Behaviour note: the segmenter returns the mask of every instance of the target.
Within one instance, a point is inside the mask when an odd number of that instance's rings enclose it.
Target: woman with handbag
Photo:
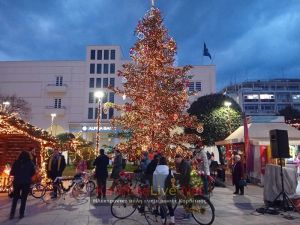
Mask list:
[[[234,162],[232,172],[233,170],[232,179],[233,184],[235,187],[235,192],[232,194],[237,194],[244,195],[244,185],[245,187],[244,172],[243,166],[242,164],[240,155],[235,155],[234,158]]]

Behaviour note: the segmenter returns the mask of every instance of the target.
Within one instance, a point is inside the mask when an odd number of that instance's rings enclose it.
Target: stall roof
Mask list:
[[[265,145],[270,145],[269,131],[274,129],[287,130],[289,139],[289,144],[294,145],[300,145],[300,131],[293,127],[285,123],[252,123],[248,124],[248,129],[250,142],[254,144]],[[244,142],[244,126],[241,126],[236,130],[224,140],[215,142],[216,145],[222,145],[227,144],[240,143]]]

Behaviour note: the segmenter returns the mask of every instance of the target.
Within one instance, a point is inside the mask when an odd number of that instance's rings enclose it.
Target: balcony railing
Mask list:
[[[67,88],[67,85],[65,84],[60,85],[62,86],[58,86],[55,84],[48,84],[46,87],[46,91],[50,93],[57,92],[63,93],[66,92]]]

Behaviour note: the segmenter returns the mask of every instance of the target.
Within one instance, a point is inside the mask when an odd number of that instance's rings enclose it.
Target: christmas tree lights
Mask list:
[[[120,150],[127,154],[130,160],[136,160],[142,150],[150,150],[159,151],[170,159],[179,152],[185,155],[189,153],[185,144],[194,142],[200,139],[194,134],[186,134],[183,132],[175,132],[181,128],[189,128],[196,129],[201,127],[196,118],[187,114],[185,110],[189,104],[188,101],[189,94],[187,89],[188,79],[187,73],[191,68],[191,66],[185,66],[181,68],[174,66],[175,57],[177,50],[176,41],[168,35],[168,30],[164,27],[162,17],[159,9],[152,6],[141,21],[139,21],[135,31],[138,40],[130,50],[130,56],[133,62],[123,65],[123,70],[118,74],[122,79],[124,89],[115,88],[113,89],[116,93],[129,99],[127,103],[122,106],[113,106],[122,111],[121,116],[116,117],[112,120],[113,126],[120,126],[123,130],[127,130],[131,132],[131,138],[126,142],[119,144]]]

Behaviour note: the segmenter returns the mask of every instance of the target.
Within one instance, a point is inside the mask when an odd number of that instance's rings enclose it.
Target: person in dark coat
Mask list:
[[[57,150],[59,149],[54,149],[54,151],[48,162],[47,170],[47,174],[50,179],[54,182],[54,181],[57,177],[61,177],[66,165],[65,157]],[[56,198],[57,196],[57,188],[55,184],[53,190],[52,198]]]
[[[190,191],[190,181],[191,167],[190,163],[186,160],[179,154],[178,153],[175,157],[175,160],[177,171],[179,174],[179,183],[181,188],[184,195],[187,196]],[[182,221],[183,220],[189,220],[191,216],[190,212],[184,212]]]
[[[107,167],[109,164],[109,159],[107,155],[105,155],[104,150],[105,149],[100,149],[100,154],[95,160],[93,165],[96,166],[96,176],[97,184],[98,198],[101,199],[101,197],[106,198],[106,184],[108,176],[108,172]]]
[[[117,149],[114,150],[115,156],[113,163],[113,167],[112,170],[111,177],[113,180],[112,187],[111,185],[110,190],[112,190],[113,192],[115,185],[116,187],[117,181],[120,177],[120,173],[123,169],[123,160],[121,152]]]
[[[152,186],[153,176],[153,174],[159,162],[160,156],[161,155],[156,154],[153,159],[148,165],[146,169],[145,176],[146,183],[150,184],[150,186]]]
[[[35,167],[33,163],[30,158],[30,154],[26,151],[22,151],[18,158],[13,164],[13,165],[9,175],[14,176],[13,185],[13,196],[12,205],[10,213],[10,219],[13,219],[14,217],[15,212],[18,200],[21,195],[21,204],[19,212],[19,217],[20,219],[24,217],[24,213],[26,205],[27,198],[29,193],[31,180],[32,177],[35,173]]]
[[[240,180],[243,179],[244,175],[244,171],[243,166],[242,164],[240,155],[235,155],[234,158],[234,162],[232,172],[233,170],[232,180],[233,184],[235,187],[235,192],[232,194],[237,194],[244,195],[244,186],[242,185],[240,185]]]
[[[190,185],[190,181],[191,167],[190,163],[185,160],[180,154],[177,154],[175,157],[175,161],[177,168],[177,172],[180,174],[179,179],[179,183],[182,188],[187,189],[188,189]]]

